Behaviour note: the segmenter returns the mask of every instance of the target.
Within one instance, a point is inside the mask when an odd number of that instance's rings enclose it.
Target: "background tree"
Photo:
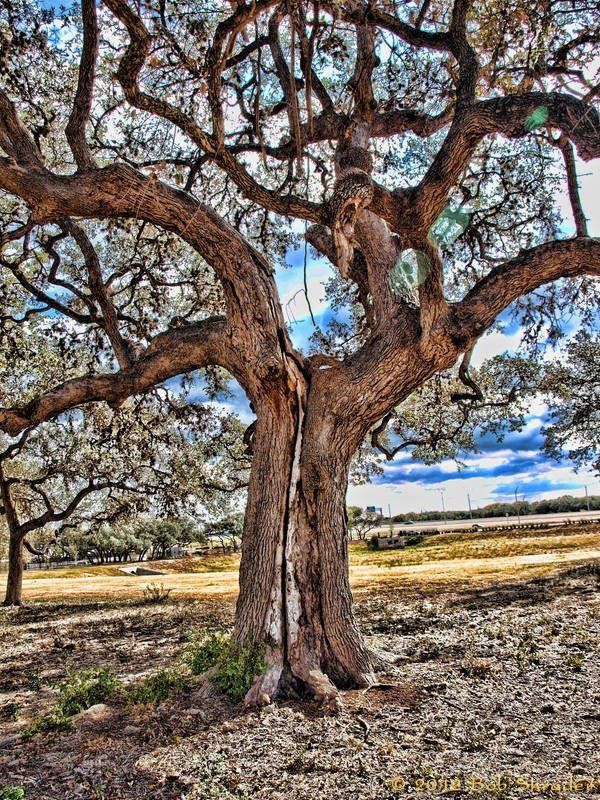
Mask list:
[[[229,513],[218,519],[211,522],[205,526],[204,533],[208,540],[217,540],[224,553],[229,549],[234,552],[238,552],[243,530],[243,515],[238,513]]]
[[[360,540],[365,540],[368,533],[376,527],[381,519],[381,517],[358,506],[350,505],[347,509],[347,522],[349,534],[351,539],[355,537]]]
[[[554,458],[560,459],[566,454],[578,468],[590,465],[600,475],[600,341],[599,337],[589,338],[584,332],[567,344],[560,360],[554,360],[545,367],[540,388],[545,395],[549,406],[549,421],[543,430],[545,437],[545,451]]]
[[[56,555],[60,557],[66,553],[85,559],[92,563],[104,563],[167,558],[174,547],[183,547],[193,542],[205,543],[204,533],[192,519],[184,517],[168,518],[136,517],[132,519],[110,524],[104,523],[90,529],[77,528],[55,538],[53,547],[48,552],[48,556]]]
[[[4,8],[0,126],[0,187],[6,192],[3,263],[11,332],[41,314],[50,334],[63,342],[60,372],[0,414],[0,426],[11,435],[82,404],[103,400],[114,406],[172,377],[215,365],[229,372],[244,389],[258,418],[246,437],[253,454],[243,538],[236,634],[240,640],[267,640],[269,668],[249,693],[248,702],[262,702],[291,685],[327,698],[343,685],[363,685],[373,680],[373,661],[354,620],[347,572],[346,491],[351,460],[370,430],[431,377],[454,364],[512,303],[535,339],[557,329],[562,310],[584,295],[594,304],[597,292],[587,276],[599,274],[600,242],[589,238],[577,191],[574,148],[585,161],[600,154],[600,133],[590,66],[598,37],[593,10],[582,2],[408,2],[398,8],[386,2],[293,2],[129,4],[124,0],[82,0],[81,16],[62,19],[23,0]],[[293,218],[306,225],[306,237],[337,272],[331,291],[348,312],[310,353],[297,352],[287,331],[272,268],[294,237]],[[565,239],[555,201],[565,176],[577,235]],[[71,357],[83,326],[99,341],[95,357],[79,364]],[[114,253],[130,253],[115,270]],[[115,236],[121,248],[104,247]]]
[[[117,412],[98,404],[83,412],[68,412],[55,422],[28,429],[0,455],[0,509],[9,531],[8,572],[5,605],[21,605],[24,549],[41,558],[53,544],[76,552],[80,558],[94,550],[100,562],[112,558],[126,560],[141,547],[140,531],[132,530],[129,536],[116,536],[110,525],[145,511],[176,513],[186,510],[200,514],[205,498],[213,495],[221,487],[229,493],[231,481],[237,486],[243,474],[236,462],[234,476],[227,474],[228,455],[221,451],[219,438],[228,423],[207,408],[184,403],[164,392],[145,395],[140,401],[129,401]],[[197,529],[190,519],[150,520],[144,526],[145,550],[150,549],[154,558],[164,557],[172,545],[189,541]],[[180,477],[181,462],[188,450],[193,451],[197,462],[194,496]],[[197,443],[201,437],[201,451],[218,463],[218,474],[212,477],[210,461],[200,464]],[[86,531],[83,543],[65,535],[75,529]],[[204,484],[199,475],[200,469],[208,480]]]
[[[166,558],[172,548],[189,544],[200,539],[201,535],[197,525],[190,518],[173,518],[169,519],[160,519],[146,520],[136,527],[137,534],[148,538],[150,545],[150,556],[153,560]]]

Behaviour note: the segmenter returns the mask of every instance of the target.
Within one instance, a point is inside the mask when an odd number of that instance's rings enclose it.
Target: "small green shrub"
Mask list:
[[[0,800],[24,800],[26,797],[25,791],[22,787],[10,786],[5,786],[0,788]]]
[[[55,709],[60,716],[67,717],[73,716],[81,711],[104,701],[115,694],[120,685],[119,680],[111,674],[109,670],[104,668],[93,668],[69,674],[66,681],[60,687],[60,694]]]
[[[192,673],[197,675],[208,673],[211,680],[227,695],[233,700],[241,699],[252,686],[253,678],[266,670],[265,646],[260,643],[251,643],[241,644],[230,637],[220,633],[212,633],[202,640],[194,643],[188,648],[185,660]]]
[[[71,717],[79,712],[104,701],[116,693],[121,686],[120,681],[104,668],[93,668],[77,672],[69,673],[65,682],[60,685],[59,699],[49,713],[37,716],[29,726],[22,734],[23,738],[30,738],[38,733],[56,730],[66,730],[71,729]]]
[[[164,669],[152,674],[148,675],[129,687],[128,696],[131,703],[153,703],[160,702],[187,689],[190,684],[190,678],[176,669]]]
[[[161,604],[167,602],[172,591],[172,588],[165,588],[163,582],[158,583],[150,583],[145,586],[143,592],[143,598],[145,603],[150,604]]]
[[[578,672],[582,670],[582,666],[584,663],[584,657],[579,654],[571,653],[566,655],[566,664],[573,669],[573,671]]]
[[[185,656],[185,661],[194,675],[202,675],[217,664],[223,654],[224,644],[227,640],[226,635],[221,632],[212,632],[202,639],[192,643],[187,650]]]
[[[23,739],[28,739],[40,733],[59,730],[70,730],[72,726],[70,717],[62,715],[56,708],[46,714],[36,716],[30,725],[25,729],[21,735]]]
[[[531,664],[539,664],[540,662],[538,651],[538,647],[531,634],[528,632],[522,636],[517,648],[516,659],[520,674],[523,674]]]

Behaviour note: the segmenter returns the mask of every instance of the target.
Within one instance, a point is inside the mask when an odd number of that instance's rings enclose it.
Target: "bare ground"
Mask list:
[[[468,559],[460,565],[450,545],[422,570],[408,564],[382,565],[400,554],[386,554],[380,562],[355,564],[354,579],[357,612],[372,647],[386,653],[391,665],[383,680],[395,687],[343,693],[341,710],[323,709],[302,700],[292,700],[248,714],[199,680],[191,691],[158,705],[133,706],[116,699],[97,721],[83,716],[72,731],[43,732],[27,740],[19,736],[36,714],[48,710],[56,698],[56,686],[69,670],[104,664],[126,681],[176,662],[195,632],[231,622],[234,596],[230,590],[187,598],[187,589],[168,604],[149,606],[139,603],[140,590],[118,599],[100,589],[95,599],[37,602],[22,610],[2,612],[0,626],[0,783],[25,787],[28,800],[87,798],[99,800],[240,798],[318,800],[325,798],[461,797],[592,798],[600,797],[600,561],[590,556],[590,548],[566,551],[548,541],[543,552]],[[55,580],[55,592],[68,579]]]

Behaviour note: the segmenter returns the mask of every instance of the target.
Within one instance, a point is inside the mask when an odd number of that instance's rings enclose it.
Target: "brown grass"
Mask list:
[[[519,536],[512,532],[490,535],[485,533],[443,534],[429,538],[421,544],[401,551],[395,550],[376,552],[369,551],[364,543],[353,543],[350,548],[350,575],[353,588],[358,591],[396,585],[416,588],[437,586],[441,589],[506,580],[521,579],[552,574],[565,566],[600,559],[600,535],[597,524],[587,533],[560,534],[551,529],[547,532],[536,532],[534,536]],[[131,576],[121,572],[118,565],[76,568],[26,573],[24,584],[25,601],[46,601],[57,600],[72,602],[142,600],[145,585],[161,582],[178,599],[186,598],[233,597],[237,591],[239,555],[218,555],[153,563],[153,567],[164,570],[164,574],[155,576]]]

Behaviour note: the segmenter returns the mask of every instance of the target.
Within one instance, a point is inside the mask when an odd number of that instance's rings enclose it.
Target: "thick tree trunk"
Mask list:
[[[24,561],[23,540],[21,536],[11,534],[9,541],[8,571],[6,591],[4,603],[5,606],[18,606],[22,605],[22,592]]]
[[[248,693],[247,703],[260,704],[290,689],[297,691],[308,690],[321,698],[336,695],[336,687],[367,685],[373,680],[371,662],[352,612],[352,598],[349,584],[345,500],[351,454],[336,441],[335,429],[326,416],[307,408],[305,388],[300,388],[290,398],[279,395],[260,410],[253,441],[254,451],[243,539],[239,597],[236,618],[236,634],[239,640],[267,641],[269,668]]]

